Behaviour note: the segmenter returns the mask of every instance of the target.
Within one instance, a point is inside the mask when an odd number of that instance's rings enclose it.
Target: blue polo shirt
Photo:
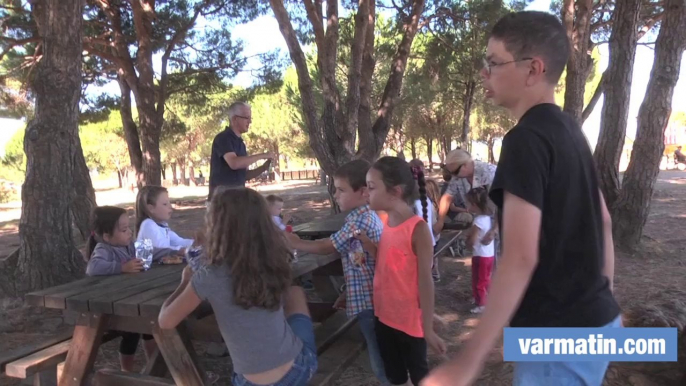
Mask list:
[[[210,162],[209,193],[208,199],[210,199],[215,188],[220,186],[241,187],[245,187],[247,169],[241,169],[235,170],[230,167],[223,156],[228,153],[235,153],[238,157],[247,156],[247,151],[244,141],[234,133],[230,127],[226,127],[225,130],[216,135],[213,141]]]

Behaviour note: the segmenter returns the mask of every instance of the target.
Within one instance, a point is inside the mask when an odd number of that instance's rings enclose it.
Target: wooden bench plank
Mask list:
[[[157,288],[172,283],[177,285],[180,281],[180,275],[169,274],[140,283],[130,285],[130,286],[91,297],[88,301],[88,307],[90,312],[112,314],[114,311],[114,302],[140,293],[148,290]]]
[[[25,379],[34,374],[52,367],[56,367],[61,362],[65,360],[71,344],[71,340],[67,340],[39,351],[10,363],[8,363],[5,369],[5,373],[11,377]]]
[[[72,335],[72,328],[59,334],[36,343],[15,349],[0,356],[0,373],[5,372],[5,366],[9,363],[30,355],[46,348],[65,341],[71,339]]]
[[[89,312],[89,300],[113,292],[124,290],[129,287],[140,283],[144,283],[156,278],[169,275],[177,275],[179,280],[183,265],[170,265],[168,266],[156,266],[149,271],[131,274],[116,275],[112,276],[118,280],[104,282],[98,283],[93,286],[87,291],[67,298],[66,303],[67,309],[83,312]]]
[[[126,297],[114,302],[114,314],[124,316],[140,316],[139,304],[161,296],[169,296],[178,286],[180,282],[177,281],[142,292],[140,292],[132,296]]]
[[[132,386],[162,386],[175,385],[174,381],[167,379],[146,375],[128,372],[124,372],[112,369],[103,369],[96,372],[95,377],[95,384],[99,386],[119,386],[124,384]]]

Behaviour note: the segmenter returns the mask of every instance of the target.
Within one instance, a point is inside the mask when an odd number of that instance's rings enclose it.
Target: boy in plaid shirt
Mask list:
[[[311,241],[301,240],[294,234],[287,234],[294,248],[305,252],[322,255],[326,255],[336,252],[340,253],[346,282],[345,303],[347,317],[357,316],[360,328],[366,340],[372,369],[375,375],[384,386],[387,382],[376,339],[372,295],[376,258],[363,245],[356,235],[364,234],[374,243],[378,243],[382,230],[382,222],[376,213],[368,207],[366,195],[366,175],[371,165],[364,160],[354,160],[343,165],[335,173],[333,177],[336,190],[334,197],[342,211],[352,211],[347,215],[344,226],[329,238]]]

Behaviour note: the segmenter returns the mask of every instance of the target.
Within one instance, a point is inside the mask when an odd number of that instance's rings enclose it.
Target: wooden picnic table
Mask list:
[[[66,284],[27,294],[24,301],[29,305],[63,310],[79,314],[59,382],[60,386],[83,385],[86,377],[92,370],[103,334],[110,330],[140,333],[153,335],[158,347],[158,352],[145,368],[144,374],[159,377],[163,376],[168,369],[177,385],[192,386],[203,386],[205,373],[201,368],[191,342],[191,337],[198,340],[222,341],[216,323],[201,323],[200,318],[212,315],[211,307],[206,304],[175,329],[160,329],[157,320],[162,304],[178,286],[185,264],[177,265],[154,265],[150,270],[134,274],[88,277]],[[342,274],[338,254],[319,256],[306,254],[299,257],[299,261],[293,264],[292,277],[296,278],[308,273],[313,273],[315,287],[321,301],[313,306],[312,316],[329,316],[336,311],[331,308],[338,292],[329,276]],[[109,375],[101,372],[99,379]],[[113,380],[108,384],[118,384]]]
[[[342,228],[345,222],[345,217],[349,213],[345,212],[332,215],[325,218],[298,225],[293,228],[293,232],[302,238],[316,239],[329,237],[330,236]]]

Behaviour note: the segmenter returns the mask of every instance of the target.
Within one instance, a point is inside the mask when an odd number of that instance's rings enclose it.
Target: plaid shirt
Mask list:
[[[331,236],[331,240],[336,250],[340,252],[346,284],[346,312],[349,318],[364,310],[373,309],[372,295],[376,258],[363,249],[361,241],[353,237],[354,230],[361,230],[375,243],[379,242],[383,226],[381,221],[375,212],[366,205],[357,208],[347,215],[343,227],[337,232]]]

